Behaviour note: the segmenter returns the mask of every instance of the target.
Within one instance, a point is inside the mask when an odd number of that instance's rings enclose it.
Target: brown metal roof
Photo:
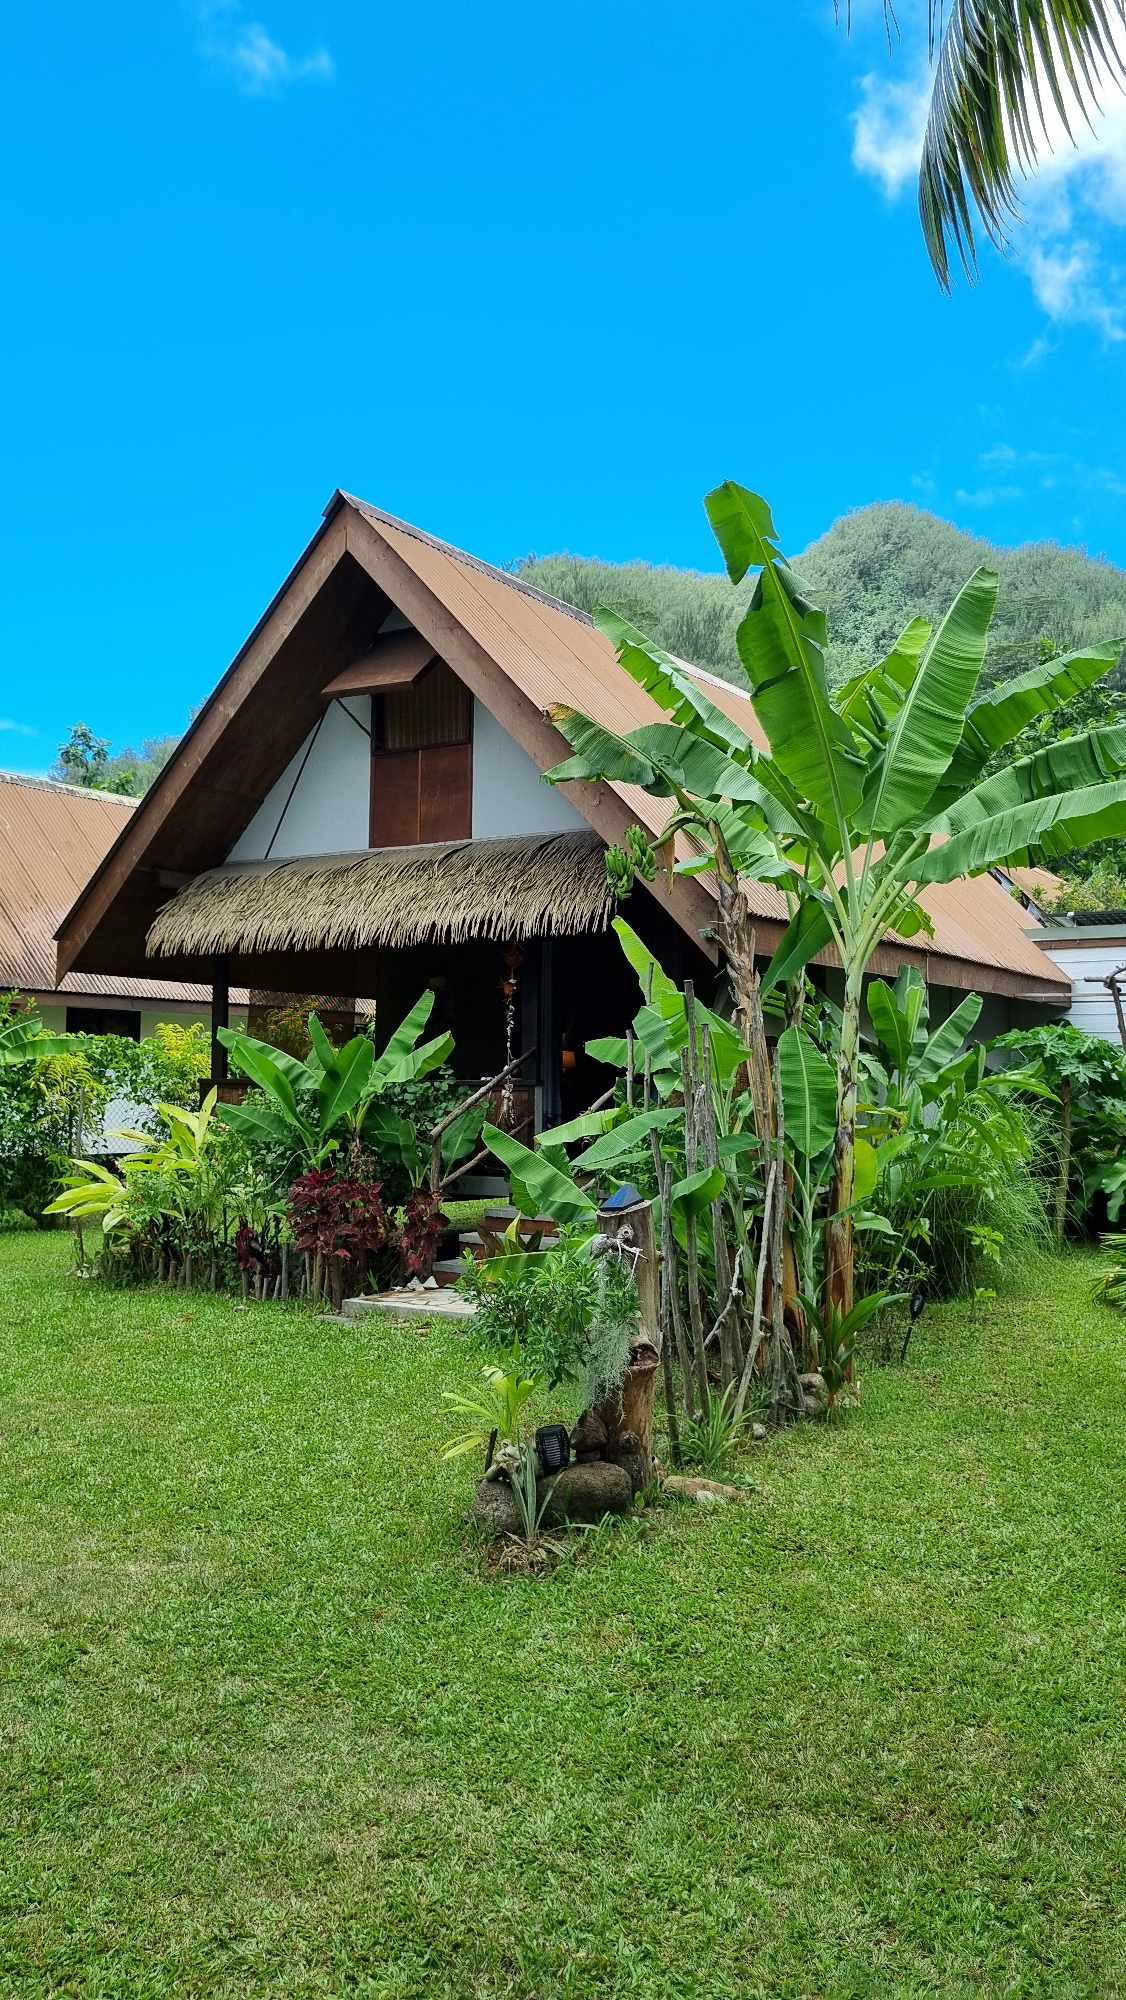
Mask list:
[[[209,989],[150,979],[98,974],[71,973],[56,987],[54,930],[103,858],[139,802],[115,795],[0,771],[0,990],[166,1001],[210,1001]]]

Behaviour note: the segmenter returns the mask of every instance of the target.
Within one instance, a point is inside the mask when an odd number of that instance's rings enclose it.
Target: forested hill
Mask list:
[[[987,673],[1006,675],[1035,663],[1049,651],[1073,651],[1084,643],[1126,637],[1126,571],[1051,542],[1001,549],[912,506],[900,502],[869,505],[844,517],[794,561],[812,596],[826,607],[829,621],[831,675],[835,681],[884,654],[912,615],[940,616],[973,568],[985,562],[1000,572],[1000,592]],[[734,592],[724,577],[636,562],[619,565],[565,555],[526,559],[517,572],[539,587],[586,610],[607,603],[668,650],[731,679],[742,680],[733,635],[751,586]]]

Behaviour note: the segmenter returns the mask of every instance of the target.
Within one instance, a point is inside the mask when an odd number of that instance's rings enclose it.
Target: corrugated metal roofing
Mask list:
[[[514,682],[543,711],[558,703],[574,707],[609,729],[624,733],[661,718],[655,702],[618,664],[612,645],[587,615],[353,497],[342,496],[364,516]],[[1028,915],[989,875],[929,888],[921,898],[936,928],[933,939],[918,938],[913,948],[1034,978],[1039,985],[1066,988],[1066,976],[1046,969],[1045,958],[1027,936]],[[686,670],[706,686],[710,698],[762,748],[769,747],[751,702],[738,688],[685,663]],[[668,817],[669,806],[636,788],[616,783],[613,788],[642,825],[659,835]],[[782,923],[788,921],[784,899],[770,885],[748,881],[745,886],[754,915]]]
[[[139,802],[115,795],[0,771],[0,989],[160,1001],[210,1001],[210,989],[158,980],[72,972],[56,987],[54,931]]]

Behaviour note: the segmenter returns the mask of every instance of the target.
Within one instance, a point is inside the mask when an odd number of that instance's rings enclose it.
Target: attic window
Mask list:
[[[413,685],[373,695],[369,845],[374,848],[404,846],[472,837],[472,700],[468,689],[441,661]]]

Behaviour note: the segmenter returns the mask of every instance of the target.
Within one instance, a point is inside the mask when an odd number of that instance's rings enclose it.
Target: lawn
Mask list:
[[[755,1501],[738,1511],[660,1510],[651,1531],[594,1547],[546,1581],[489,1581],[463,1521],[472,1474],[437,1460],[439,1390],[471,1369],[456,1334],[383,1324],[347,1329],[304,1312],[152,1291],[111,1295],[69,1276],[63,1236],[0,1237],[2,1680],[0,1990],[7,1996],[368,1996],[385,2000],[621,1996],[621,2000],[746,2000],[746,1995],[1108,1995],[1126,1992],[1123,1399],[1126,1328],[1090,1304],[1091,1259],[1062,1263],[1036,1298],[1000,1300],[980,1326],[956,1308],[923,1317],[909,1366],[868,1373],[858,1414],[754,1449]]]

